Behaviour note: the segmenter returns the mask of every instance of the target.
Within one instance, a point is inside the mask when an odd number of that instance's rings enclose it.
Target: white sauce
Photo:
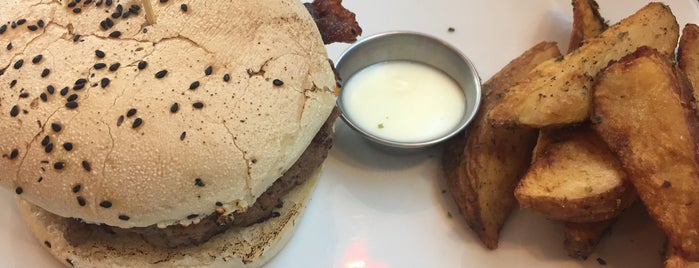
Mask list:
[[[465,97],[463,92],[456,82],[447,75],[439,70],[427,65],[408,61],[388,61],[369,66],[354,74],[344,85],[342,92],[342,104],[347,117],[358,127],[378,137],[397,142],[422,142],[443,136],[454,130],[462,118],[465,111]]]

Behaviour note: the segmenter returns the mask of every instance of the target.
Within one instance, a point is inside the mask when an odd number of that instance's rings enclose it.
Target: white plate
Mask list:
[[[598,247],[597,251],[586,261],[571,260],[563,251],[561,225],[517,208],[503,230],[499,248],[494,251],[486,250],[461,219],[448,194],[444,194],[439,165],[439,149],[409,156],[399,157],[385,154],[372,148],[341,122],[337,126],[337,143],[331,152],[322,178],[297,232],[284,250],[270,263],[268,267],[366,267],[377,268],[400,267],[600,267],[597,258],[605,260],[608,267],[661,267],[661,252],[664,236],[647,217],[640,206],[623,215],[611,234]],[[472,60],[484,80],[526,49],[543,40],[558,41],[561,48],[566,49],[572,21],[570,0],[532,0],[528,1],[454,0],[346,0],[344,4],[356,13],[366,36],[388,30],[409,30],[430,34],[447,41],[458,48]],[[30,234],[20,220],[12,196],[8,191],[0,190],[0,259],[3,267],[61,267]],[[647,1],[625,1],[599,0],[602,15],[611,22],[615,22],[645,5]],[[699,2],[691,0],[668,1],[681,26],[689,22],[699,23]],[[338,44],[329,46],[330,57],[336,60],[347,45]],[[446,31],[453,26],[454,32]]]

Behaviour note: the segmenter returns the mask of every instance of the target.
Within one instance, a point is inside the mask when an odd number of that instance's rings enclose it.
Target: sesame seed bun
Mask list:
[[[56,216],[18,197],[18,202],[20,213],[30,229],[45,248],[60,261],[67,266],[72,267],[224,267],[232,268],[245,267],[261,267],[280,251],[292,235],[318,179],[319,169],[312,177],[283,198],[284,205],[279,210],[279,216],[258,224],[245,228],[231,229],[196,247],[182,247],[174,249],[154,246],[145,242],[136,235],[126,236],[116,236],[105,234],[92,236],[90,241],[77,247],[72,246],[65,238],[66,227],[66,219]]]
[[[0,185],[10,189],[27,202],[58,216],[123,228],[192,224],[222,208],[225,214],[245,210],[300,157],[334,107],[335,79],[316,25],[301,3],[295,0],[214,1],[188,0],[184,9],[180,1],[152,2],[158,23],[146,26],[145,12],[138,1],[54,1],[38,4],[29,1],[11,0],[0,6],[0,23],[0,43],[0,66],[7,66],[0,78]]]

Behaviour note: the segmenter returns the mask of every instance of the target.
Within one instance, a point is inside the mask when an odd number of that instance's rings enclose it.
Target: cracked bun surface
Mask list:
[[[245,210],[300,157],[333,109],[335,79],[316,25],[301,3],[295,0],[188,1],[152,1],[157,23],[147,26],[141,1],[108,0],[58,1],[8,0],[0,8],[0,127],[0,186],[10,189],[27,202],[58,216],[123,228],[193,224],[222,207],[225,214]]]

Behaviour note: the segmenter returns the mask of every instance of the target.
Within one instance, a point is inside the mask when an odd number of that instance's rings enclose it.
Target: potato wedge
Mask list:
[[[564,247],[568,255],[571,257],[579,259],[586,259],[592,253],[599,242],[608,231],[616,220],[616,218],[608,220],[590,223],[582,223],[564,222]]]
[[[626,176],[618,159],[592,129],[586,125],[577,127],[569,127],[561,129],[542,129],[534,154],[535,160],[515,189],[515,195],[521,206],[532,210],[548,218],[573,222],[596,222],[610,219],[617,216],[635,200],[635,193],[626,180]]]
[[[609,27],[599,12],[599,6],[595,0],[572,0],[573,12],[573,25],[567,53],[569,53],[580,47],[586,40],[596,37]]]
[[[510,89],[501,101],[488,113],[492,124],[500,126],[517,124],[532,127],[552,126],[584,121],[589,117],[590,111],[591,88],[597,73],[611,61],[616,60],[634,51],[641,46],[653,47],[668,55],[673,55],[679,34],[679,27],[669,7],[659,3],[651,3],[617,24],[612,26],[596,38],[592,38],[581,47],[565,57],[549,60],[539,65],[520,83]]]
[[[677,56],[678,67],[686,74],[693,87],[693,94],[695,101],[699,99],[699,27],[695,24],[687,24],[683,29],[679,44]]]
[[[650,48],[643,47],[608,67],[605,71],[601,73],[594,88],[592,121],[594,129],[619,157],[640,198],[647,208],[651,216],[665,232],[669,239],[670,247],[691,262],[699,260],[699,139],[698,132],[699,124],[692,98],[691,86],[682,72],[662,53]]]
[[[455,136],[445,144],[442,162],[442,167],[449,190],[466,222],[476,232],[487,248],[497,249],[499,232],[516,203],[513,193],[515,185],[528,166],[531,159],[531,153],[538,131],[534,129],[496,129],[487,123],[486,113],[498,101],[505,90],[513,85],[541,62],[561,55],[555,43],[543,42],[530,49],[507,65],[483,85],[483,97],[480,110],[466,131]]]

